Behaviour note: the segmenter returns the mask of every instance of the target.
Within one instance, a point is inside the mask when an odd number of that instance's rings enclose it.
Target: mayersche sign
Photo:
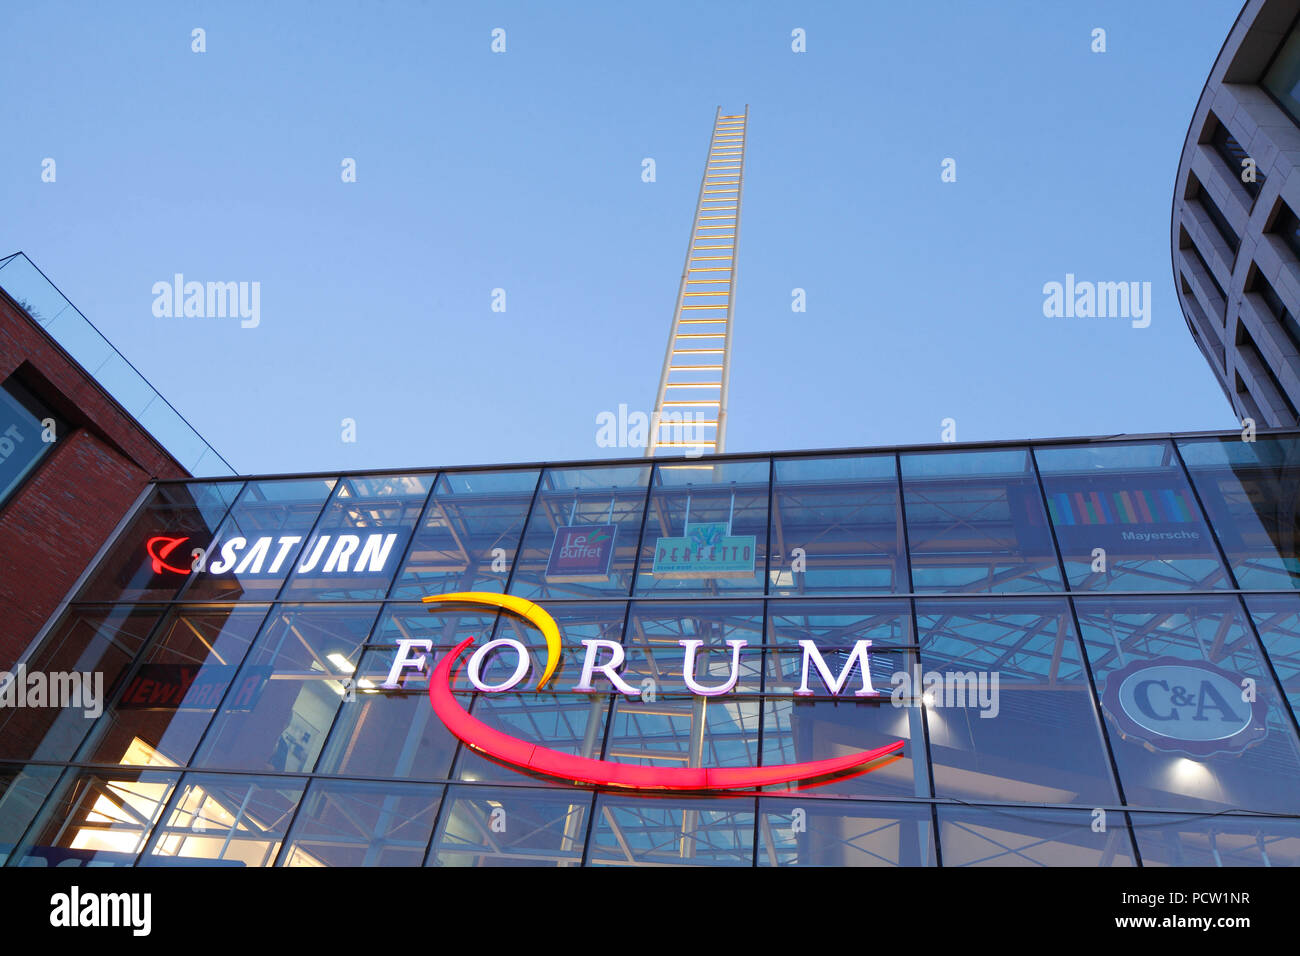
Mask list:
[[[722,791],[826,778],[873,769],[871,765],[902,752],[904,741],[823,760],[767,766],[717,767],[654,767],[576,756],[506,734],[471,715],[458,701],[452,689],[453,668],[476,639],[470,636],[447,651],[434,666],[427,688],[431,706],[450,732],[471,748],[519,769],[576,783],[641,790]],[[533,664],[527,647],[513,638],[497,638],[478,647],[464,664],[468,680],[477,691],[488,694],[511,692],[523,682]],[[871,685],[869,651],[871,640],[857,640],[837,675],[811,640],[801,640],[802,674],[796,696],[814,695],[810,682],[814,675],[833,697],[847,692],[856,666],[860,683],[851,696],[862,700],[881,696]],[[541,607],[517,596],[480,592],[459,592],[423,598],[427,604],[464,604],[494,607],[522,618],[540,631],[546,641],[546,661],[535,687],[540,691],[552,678],[560,660],[561,638],[556,621]],[[594,684],[597,678],[627,697],[640,697],[641,690],[627,683],[618,671],[624,661],[624,646],[615,640],[582,639],[585,653],[580,680],[570,691],[587,694],[604,692]],[[739,678],[741,653],[748,643],[744,640],[727,640],[732,659],[728,678],[717,684],[703,685],[696,676],[701,639],[683,639],[682,679],[692,694],[715,698],[733,692]],[[397,690],[406,671],[424,672],[433,643],[430,639],[398,639],[398,651],[382,688]],[[513,653],[516,663],[512,674],[495,684],[485,683],[482,673],[487,657],[497,652]]]

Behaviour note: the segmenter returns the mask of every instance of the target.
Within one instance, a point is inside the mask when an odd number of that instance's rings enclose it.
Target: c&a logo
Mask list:
[[[903,752],[904,741],[829,759],[770,766],[660,768],[572,755],[505,734],[471,715],[458,702],[452,690],[453,666],[476,638],[469,637],[442,656],[430,676],[428,692],[432,708],[450,732],[474,750],[520,769],[576,783],[640,790],[695,791],[726,791],[801,781],[826,782],[830,777],[877,768],[873,764]],[[518,687],[532,665],[528,649],[519,641],[503,637],[480,646],[467,661],[467,678],[482,693],[502,693]],[[423,598],[427,604],[466,604],[495,607],[524,619],[540,631],[546,642],[546,663],[537,684],[538,691],[551,680],[560,660],[561,638],[556,621],[540,606],[516,596],[479,592],[460,592]],[[833,695],[838,695],[846,686],[855,663],[861,668],[862,689],[853,692],[858,698],[880,696],[870,685],[868,639],[858,642],[836,678],[812,641],[799,641],[803,649],[803,673],[798,695],[809,696],[810,663]],[[640,696],[617,672],[625,657],[622,645],[612,640],[586,639],[581,681],[571,690],[581,693],[597,693],[591,681],[598,672],[624,696]],[[743,640],[730,640],[732,664],[729,680],[708,688],[698,683],[695,672],[700,640],[681,640],[684,651],[682,678],[692,693],[713,697],[731,692],[737,684]],[[382,687],[394,690],[405,670],[422,672],[433,641],[425,639],[401,639],[397,656]],[[519,661],[512,675],[497,684],[484,684],[481,673],[485,659],[492,652],[509,647]],[[600,653],[609,653],[609,661],[598,663]]]

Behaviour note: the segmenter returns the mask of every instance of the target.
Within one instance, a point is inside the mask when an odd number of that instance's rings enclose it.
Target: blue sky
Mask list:
[[[1236,2],[592,3],[6,3],[0,11],[0,110],[7,142],[0,154],[0,254],[22,249],[240,472],[257,473],[633,456],[595,444],[598,413],[652,405],[714,110],[750,112],[727,450],[732,452],[933,442],[950,416],[962,441],[1234,427],[1234,415],[1190,336],[1174,295],[1169,248],[1170,199],[1178,157],[1202,85],[1240,6]],[[1043,317],[1043,285],[1070,272],[1080,280],[1152,283],[1152,321]],[[180,272],[189,280],[260,282],[260,325],[244,329],[237,318],[156,318],[152,286]],[[807,312],[791,312],[791,289],[806,289]],[[957,182],[940,182],[943,158],[956,159]],[[356,159],[356,183],[340,181],[343,158]],[[1106,53],[1090,51],[1094,27],[1106,29]],[[506,312],[491,311],[492,289],[506,289]],[[792,29],[805,30],[807,52],[791,52]],[[206,53],[191,51],[193,28],[206,31]],[[506,52],[492,53],[492,29],[505,29]],[[641,181],[644,157],[656,160],[656,182]],[[44,158],[56,160],[56,182],[41,182]],[[356,442],[343,441],[342,419],[356,420]]]

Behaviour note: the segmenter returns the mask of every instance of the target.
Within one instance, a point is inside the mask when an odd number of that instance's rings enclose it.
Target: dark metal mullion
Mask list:
[[[907,599],[909,622],[912,632],[910,636],[914,648],[911,653],[916,665],[915,673],[920,673],[923,667],[921,660],[921,643],[912,576],[910,536],[906,518],[905,496],[901,468],[901,455],[896,451],[894,455],[897,495],[897,505],[896,514],[902,530],[904,547],[904,559],[907,576]],[[934,777],[934,769],[928,723],[928,714],[925,708],[924,694],[916,695],[917,689],[913,688],[914,695],[920,698],[917,706],[921,709],[922,750],[926,768],[929,793],[928,805],[932,829],[932,842],[936,868],[942,868],[942,854]],[[913,740],[912,758],[915,762],[918,758]]]

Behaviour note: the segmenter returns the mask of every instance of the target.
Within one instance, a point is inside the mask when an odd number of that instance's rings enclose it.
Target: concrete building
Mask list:
[[[1293,172],[1300,160],[1300,0],[1248,0],[1212,68],[1192,118],[1177,172],[1171,222],[1172,264],[1179,301],[1190,330],[1237,414],[1262,426],[1290,426],[1300,419],[1300,180]]]

